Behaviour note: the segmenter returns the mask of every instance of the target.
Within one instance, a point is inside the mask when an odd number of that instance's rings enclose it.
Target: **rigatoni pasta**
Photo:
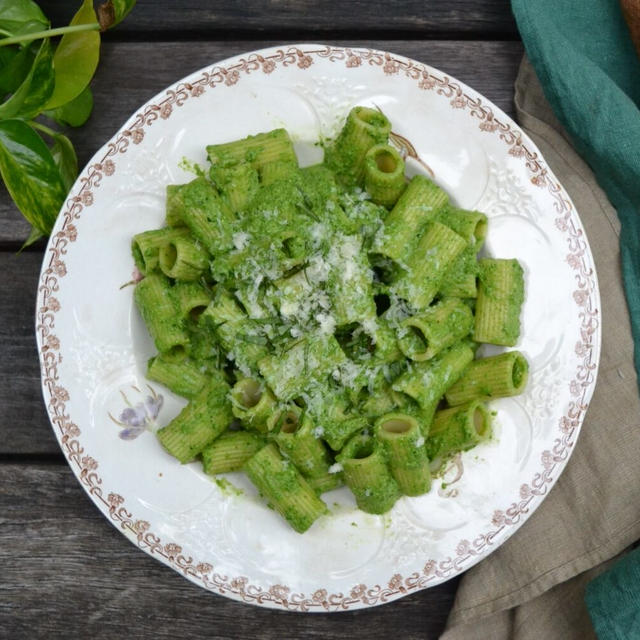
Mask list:
[[[208,377],[193,360],[186,358],[178,359],[164,356],[160,354],[149,359],[147,366],[147,377],[151,380],[161,383],[179,396],[190,398],[196,395],[208,383]]]
[[[141,314],[159,352],[168,354],[181,356],[185,353],[189,338],[182,324],[179,314],[179,306],[170,283],[166,277],[159,273],[150,273],[136,285],[134,297],[138,309]]]
[[[388,207],[394,205],[406,187],[405,170],[405,163],[397,150],[387,144],[380,144],[370,148],[365,157],[365,172],[364,185],[373,202]]]
[[[282,456],[274,444],[270,443],[255,454],[245,463],[244,470],[271,506],[283,516],[294,530],[301,533],[307,530],[319,516],[323,515],[327,510],[325,503],[319,499],[314,491],[292,463]]]
[[[517,260],[492,259],[486,258],[479,261],[479,286],[475,320],[474,339],[479,342],[508,346],[514,346],[520,334],[520,324],[519,319],[521,307],[524,299],[524,285],[523,270]]]
[[[411,249],[424,229],[427,222],[435,219],[438,213],[449,201],[447,193],[424,175],[416,175],[412,179],[406,189],[400,197],[391,211],[384,221],[384,226],[376,236],[373,246],[373,251],[386,257],[404,264]]]
[[[411,306],[417,310],[425,309],[434,299],[447,273],[466,246],[465,240],[446,225],[435,221],[427,223],[425,230],[414,249],[406,259],[406,268],[393,287],[394,292],[400,297],[408,301]]]
[[[404,355],[412,360],[419,361],[428,360],[444,349],[461,340],[470,333],[473,326],[473,315],[470,307],[458,298],[446,298],[420,313],[412,316],[401,322],[398,334],[398,344]]]
[[[476,400],[460,406],[446,409],[436,412],[426,443],[426,451],[431,460],[441,459],[450,453],[468,450],[482,441],[488,439],[491,435],[491,416],[486,406],[480,400]]]
[[[232,472],[241,470],[246,462],[266,445],[264,439],[255,434],[244,431],[229,431],[222,434],[209,445],[204,448],[201,453],[202,464],[204,472],[210,475]]]
[[[522,353],[518,351],[510,351],[498,355],[474,360],[461,377],[447,391],[445,395],[447,402],[453,407],[478,398],[486,399],[515,396],[521,394],[526,386],[528,375],[528,362]]]
[[[367,513],[380,514],[387,512],[400,496],[399,487],[390,470],[381,443],[373,437],[365,434],[360,434],[353,437],[336,458],[343,469],[344,481],[354,494],[358,507]]]
[[[302,533],[329,510],[320,495],[346,484],[360,509],[373,514],[387,513],[401,496],[419,496],[431,490],[431,465],[490,438],[492,431],[487,399],[523,392],[529,367],[523,353],[513,351],[483,359],[475,356],[478,341],[514,346],[519,336],[519,317],[523,296],[523,271],[515,259],[476,258],[489,228],[485,213],[458,208],[441,187],[423,174],[406,180],[402,155],[389,144],[390,122],[377,108],[354,107],[337,139],[327,146],[324,163],[300,169],[290,137],[284,128],[206,147],[211,167],[187,184],[167,186],[166,228],[141,232],[132,239],[132,255],[143,277],[133,296],[159,353],[148,361],[148,377],[188,400],[187,406],[156,435],[163,448],[184,464],[199,456],[206,474],[244,471],[267,502],[297,531]]]
[[[409,496],[416,496],[421,495],[429,491],[431,484],[431,477],[429,463],[424,445],[425,441],[418,421],[415,417],[399,413],[389,413],[376,420],[375,433],[385,448],[389,461],[389,466],[392,474],[403,494]]]
[[[227,429],[233,418],[228,394],[229,388],[222,375],[212,377],[208,383],[169,424],[158,431],[158,438],[166,450],[182,463],[190,461]]]

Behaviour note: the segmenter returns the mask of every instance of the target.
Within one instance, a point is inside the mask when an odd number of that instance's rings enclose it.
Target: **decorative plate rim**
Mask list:
[[[429,66],[399,55],[368,48],[310,44],[279,45],[238,55],[194,72],[155,95],[135,112],[106,144],[100,148],[79,175],[60,212],[46,249],[39,280],[36,308],[36,336],[41,369],[42,390],[49,418],[63,453],[80,483],[103,514],[135,545],[204,588],[241,602],[294,611],[340,611],[378,605],[442,582],[470,568],[505,541],[532,514],[555,483],[571,455],[596,383],[601,343],[599,292],[595,267],[586,235],[575,207],[531,140],[505,113],[468,86]],[[279,66],[295,66],[304,70],[313,65],[315,58],[344,63],[347,69],[367,64],[389,76],[402,75],[426,91],[434,91],[449,101],[452,108],[467,111],[484,133],[496,135],[508,146],[508,154],[525,162],[532,184],[547,190],[554,200],[556,228],[566,236],[568,251],[566,259],[575,274],[576,287],[573,294],[581,327],[574,351],[581,361],[568,387],[572,398],[557,425],[552,448],[543,450],[537,474],[520,486],[519,499],[493,513],[491,530],[457,544],[454,556],[438,561],[426,557],[424,566],[407,576],[393,574],[385,584],[354,586],[349,593],[331,593],[321,588],[311,594],[293,593],[287,585],[274,584],[267,588],[252,585],[247,577],[219,575],[211,564],[185,556],[179,543],[163,540],[150,530],[149,522],[137,518],[126,508],[124,497],[104,487],[98,471],[100,463],[85,450],[79,439],[81,431],[66,410],[69,393],[58,381],[60,340],[55,334],[55,317],[61,308],[55,294],[67,272],[64,258],[69,244],[76,241],[78,232],[73,222],[93,203],[93,191],[116,170],[114,159],[144,140],[145,130],[159,118],[168,119],[176,108],[218,85],[232,86],[254,71],[269,74]]]

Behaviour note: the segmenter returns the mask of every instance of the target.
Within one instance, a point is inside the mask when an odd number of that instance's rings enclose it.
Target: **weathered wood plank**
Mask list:
[[[439,34],[472,33],[496,36],[514,36],[516,27],[510,8],[509,0],[485,0],[481,2],[470,0],[404,0],[372,3],[366,0],[326,0],[322,2],[311,0],[246,0],[242,2],[214,2],[204,3],[197,0],[138,0],[136,8],[116,29],[120,38],[137,32],[157,39],[165,34],[191,39],[199,35],[211,38],[213,34],[227,35],[253,33],[274,33],[281,37],[287,35],[313,37],[317,34],[338,37],[340,33],[389,34],[418,34],[422,37],[431,37]],[[55,27],[67,24],[76,9],[77,4],[56,0],[44,0],[39,3]]]
[[[455,580],[377,608],[331,615],[296,615],[239,604],[196,587],[131,545],[99,514],[66,466],[34,466],[0,465],[0,564],[2,571],[0,582],[0,627],[7,638],[106,638],[129,637],[132,633],[138,638],[276,639],[293,638],[341,639],[345,637],[373,639],[390,637],[399,633],[405,638],[436,639],[442,630],[457,587]]]
[[[227,57],[273,44],[268,42],[227,42],[138,43],[110,42],[103,45],[101,63],[93,85],[95,106],[92,116],[84,127],[69,134],[76,147],[81,168],[88,161],[96,150],[106,142],[138,107],[163,88],[191,72]],[[518,42],[437,41],[365,41],[348,43],[358,46],[369,46],[391,51],[428,63],[472,86],[508,113],[512,114],[513,85],[523,46]],[[28,225],[16,209],[2,185],[0,189],[0,244],[18,243],[28,235]]]
[[[59,449],[49,423],[41,396],[39,367],[36,348],[34,327],[36,290],[42,255],[37,252],[30,252],[19,255],[7,252],[0,254],[0,269],[4,276],[0,280],[0,342],[3,346],[3,356],[0,360],[0,379],[4,382],[0,387],[0,454],[15,453],[58,453]]]

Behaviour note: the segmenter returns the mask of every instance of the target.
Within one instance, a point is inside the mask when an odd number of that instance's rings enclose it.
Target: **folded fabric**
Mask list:
[[[623,276],[634,336],[636,370],[640,372],[640,64],[619,4],[610,0],[512,0],[512,7],[525,48],[553,111],[567,131],[578,152],[592,168],[599,183],[616,209],[622,226],[620,241]]]
[[[621,226],[614,209],[589,168],[570,145],[567,134],[552,112],[533,70],[524,59],[515,86],[515,103],[519,124],[539,148],[552,171],[567,190],[583,222],[593,253],[601,292],[602,324],[602,352],[597,385],[579,438],[565,470],[543,503],[524,525],[493,554],[466,573],[461,581],[443,640],[538,640],[587,640],[595,637],[584,600],[585,584],[606,569],[609,561],[640,538],[640,502],[637,498],[640,481],[640,401],[633,359],[633,341],[621,277],[619,232]]]
[[[592,621],[598,636],[599,640],[628,640],[634,638],[640,638],[640,549],[637,549],[619,561],[611,568],[588,585],[586,592],[586,601]]]

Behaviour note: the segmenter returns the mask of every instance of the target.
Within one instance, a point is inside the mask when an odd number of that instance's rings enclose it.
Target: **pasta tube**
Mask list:
[[[385,220],[384,226],[377,234],[371,251],[397,262],[403,263],[427,222],[434,219],[438,213],[448,202],[448,196],[443,190],[425,176],[415,175]]]
[[[189,283],[179,282],[174,285],[173,292],[177,299],[180,310],[181,316],[186,319],[197,321],[202,312],[204,311],[211,301],[211,294],[206,288],[199,284],[190,282]]]
[[[202,450],[201,454],[203,469],[208,475],[213,475],[241,470],[245,463],[265,445],[264,440],[257,435],[243,431],[229,431],[223,434]]]
[[[196,281],[209,265],[209,256],[199,243],[187,237],[177,237],[166,242],[159,250],[159,266],[164,274],[179,281]]]
[[[131,249],[135,264],[141,274],[145,275],[158,268],[159,262],[159,253],[162,246],[177,238],[189,237],[189,230],[185,228],[162,228],[164,229],[152,230],[143,232],[134,236],[132,240]]]
[[[164,275],[153,273],[148,275],[135,286],[134,298],[137,306],[158,350],[163,353],[171,352],[173,356],[184,355],[188,343],[188,337],[182,326],[178,305],[169,282]]]
[[[318,496],[338,488],[344,485],[343,475],[339,472],[334,473],[326,472],[328,473],[306,479]]]
[[[311,526],[316,519],[327,512],[326,505],[319,499],[314,491],[292,463],[284,459],[273,443],[266,446],[258,452],[245,463],[244,469],[251,481],[274,509],[283,516],[295,531],[302,534]]]
[[[186,358],[180,361],[159,355],[151,358],[148,362],[146,375],[150,379],[158,382],[162,384],[178,395],[188,398],[195,396],[205,385],[208,379],[205,373],[193,362]]]
[[[405,164],[397,150],[386,144],[380,144],[370,148],[365,157],[365,188],[375,203],[389,208],[394,205],[406,187],[406,183],[404,174]]]
[[[454,231],[463,237],[474,248],[476,253],[479,251],[483,244],[486,236],[488,225],[487,217],[483,212],[467,210],[451,206],[447,206],[440,211],[437,220],[443,224],[447,225]]]
[[[231,211],[237,212],[245,209],[259,190],[259,181],[258,172],[247,162],[242,162],[229,166],[215,165],[210,168],[209,175],[224,198],[227,202]]]
[[[297,165],[297,158],[289,135],[285,129],[276,129],[269,132],[262,133],[231,142],[206,146],[209,162],[214,166],[220,165],[225,167],[244,162],[248,163],[251,167],[259,172],[266,164],[278,161],[283,162],[289,161]]]
[[[268,420],[273,415],[277,402],[270,390],[253,378],[242,378],[236,382],[231,391],[232,410],[235,417],[239,418],[245,427],[264,433],[268,431]]]
[[[517,260],[491,259],[487,258],[479,261],[479,287],[476,308],[474,339],[479,342],[508,346],[515,346],[520,334],[520,314],[524,296],[524,281],[523,270]]]
[[[477,279],[478,267],[475,247],[469,244],[457,257],[447,271],[440,285],[438,293],[442,297],[473,298],[477,297]]]
[[[336,327],[375,318],[376,313],[371,286],[372,279],[366,256],[361,250],[361,239],[357,236],[348,236],[340,235],[331,249],[327,260],[331,267],[327,283],[327,289],[332,307],[332,314]]]
[[[379,110],[358,106],[350,110],[345,124],[329,153],[329,162],[344,182],[353,185],[359,185],[363,184],[365,157],[368,151],[374,145],[386,143],[391,129],[391,125],[387,118]]]
[[[329,458],[327,449],[319,437],[321,430],[316,430],[309,416],[301,415],[289,420],[281,420],[279,430],[275,437],[275,441],[283,454],[293,462],[302,475],[308,478],[316,477],[328,474],[329,464]]]
[[[400,495],[398,484],[390,472],[382,446],[371,436],[358,434],[351,439],[336,458],[343,468],[344,481],[354,494],[358,508],[368,513],[383,514],[390,510]]]
[[[286,179],[293,175],[297,171],[298,167],[297,160],[293,159],[285,159],[281,160],[277,160],[263,164],[260,169],[260,181],[263,186],[265,186],[277,181]]]
[[[157,432],[158,438],[165,449],[182,463],[190,461],[210,443],[223,433],[233,419],[230,402],[227,397],[229,388],[220,372],[208,385],[204,387],[168,425]]]
[[[266,356],[267,350],[265,343],[257,334],[254,321],[245,314],[227,291],[220,289],[214,299],[200,316],[199,323],[210,330],[227,352],[227,356],[233,358],[239,366],[255,370],[260,359]]]
[[[477,398],[494,398],[514,396],[523,393],[527,383],[529,366],[527,360],[520,351],[512,351],[490,357],[474,360],[462,376],[445,394],[448,403],[452,406],[460,405]]]
[[[180,195],[183,185],[167,185],[166,192],[166,222],[169,227],[177,227],[184,226],[181,215],[183,204]]]
[[[442,301],[419,314],[409,317],[401,323],[401,327],[398,331],[398,344],[405,356],[416,361],[428,360],[444,349],[454,344],[469,334],[473,327],[473,315],[469,307],[458,299],[450,298]]]
[[[378,418],[375,427],[375,432],[377,437],[383,445],[387,454],[391,471],[402,493],[409,496],[421,495],[429,491],[431,484],[431,477],[429,467],[429,463],[424,446],[425,441],[419,423],[414,417],[399,413],[390,413]]]
[[[429,459],[433,461],[437,458],[443,458],[448,454],[469,449],[491,436],[491,416],[485,405],[481,402],[476,400],[464,405],[436,412],[426,444],[426,448]]]
[[[181,212],[181,219],[190,230],[193,236],[202,243],[203,247],[213,256],[229,251],[233,246],[232,238],[234,217],[229,210],[209,181],[202,176],[183,186],[179,194],[183,204]]]
[[[394,285],[395,292],[402,298],[406,299],[415,309],[420,310],[426,308],[436,295],[447,272],[455,260],[462,252],[466,246],[465,240],[447,226],[434,221],[427,224],[427,228],[413,251],[407,260],[406,266],[407,270]]]
[[[468,344],[461,342],[442,352],[428,361],[415,363],[393,383],[392,390],[404,394],[417,403],[420,409],[420,419],[424,436],[429,432],[429,427],[438,404],[443,395],[460,377],[473,359],[474,355],[473,351]]]

